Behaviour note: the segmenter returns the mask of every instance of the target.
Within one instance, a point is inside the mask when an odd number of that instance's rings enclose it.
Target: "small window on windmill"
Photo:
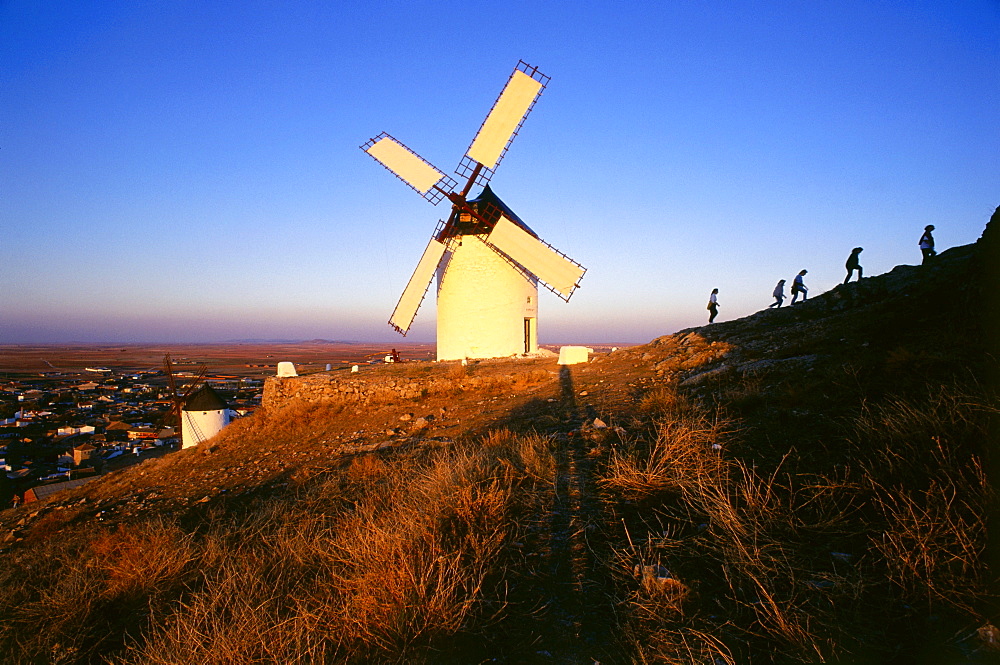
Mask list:
[[[475,225],[477,220],[468,212],[459,212],[458,217],[458,230],[460,234],[465,235],[475,233]]]

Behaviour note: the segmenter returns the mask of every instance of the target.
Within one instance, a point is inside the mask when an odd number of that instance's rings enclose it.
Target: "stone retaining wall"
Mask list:
[[[354,375],[342,378],[327,374],[317,374],[299,377],[268,377],[265,382],[262,406],[268,409],[279,408],[293,401],[301,401],[309,403],[355,403],[362,404],[387,403],[417,399],[430,395],[443,394],[453,394],[457,392],[538,383],[552,378],[551,373],[541,368],[509,375],[467,376],[456,378],[440,377],[412,378],[394,377],[387,375],[366,377]]]

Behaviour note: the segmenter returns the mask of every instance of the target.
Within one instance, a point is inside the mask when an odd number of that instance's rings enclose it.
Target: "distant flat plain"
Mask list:
[[[175,373],[196,372],[205,364],[208,376],[261,377],[275,375],[277,362],[288,361],[294,363],[298,374],[306,374],[325,370],[328,363],[332,370],[347,370],[353,365],[383,360],[395,348],[403,361],[433,361],[437,347],[432,343],[389,343],[304,341],[300,342],[247,342],[188,344],[153,344],[125,345],[94,344],[38,345],[24,344],[0,345],[0,379],[47,375],[54,378],[86,377],[97,380],[103,375],[86,368],[106,368],[117,374],[147,370],[162,370],[165,356],[170,353]],[[595,351],[605,352],[614,347],[609,344],[589,344]],[[540,345],[551,351],[558,352],[559,345]]]
[[[252,377],[274,375],[277,362],[289,361],[294,363],[299,373],[322,372],[329,363],[332,370],[381,359],[395,348],[403,360],[433,360],[435,351],[435,344],[394,344],[350,343],[311,341],[306,342],[272,343],[265,342],[196,344],[102,345],[90,344],[54,345],[0,345],[0,376],[34,375],[57,372],[64,376],[78,375],[99,378],[101,373],[89,372],[86,368],[107,368],[117,373],[134,371],[162,369],[165,354],[170,353],[176,372],[196,371],[205,364],[209,375],[225,375]]]

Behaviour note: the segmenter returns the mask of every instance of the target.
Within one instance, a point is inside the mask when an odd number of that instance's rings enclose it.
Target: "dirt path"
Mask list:
[[[594,420],[589,408],[577,402],[577,390],[567,372],[562,375],[560,400],[553,404],[553,415],[559,414],[562,431],[554,433],[556,472],[549,510],[543,518],[527,556],[528,561],[537,561],[529,572],[533,585],[535,611],[531,652],[520,655],[524,662],[582,664],[626,662],[615,639],[618,629],[611,592],[608,549],[600,526],[602,509],[596,488],[594,442],[587,437],[585,424]]]

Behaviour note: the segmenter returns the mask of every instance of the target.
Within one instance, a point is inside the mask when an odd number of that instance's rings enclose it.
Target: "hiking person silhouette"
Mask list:
[[[858,270],[858,282],[863,278],[863,269],[859,261],[859,255],[864,249],[860,247],[855,247],[846,262],[847,276],[843,284],[848,283],[853,274],[854,270]]]
[[[710,325],[714,320],[718,314],[718,310],[719,306],[717,296],[719,289],[715,288],[711,292],[709,301],[707,307],[710,313],[709,321]]]
[[[778,281],[778,282],[772,294],[776,301],[767,307],[772,309],[776,307],[780,308],[785,297],[784,292],[784,285],[786,280],[782,279]]]
[[[808,271],[803,268],[796,276],[793,280],[793,284],[791,289],[792,297],[791,304],[795,304],[799,294],[801,293],[803,302],[806,300],[807,296],[808,288],[804,283],[804,275],[806,275]]]
[[[935,243],[932,233],[936,228],[932,225],[927,225],[918,243],[922,253],[922,265],[928,263],[928,260],[936,256]]]

